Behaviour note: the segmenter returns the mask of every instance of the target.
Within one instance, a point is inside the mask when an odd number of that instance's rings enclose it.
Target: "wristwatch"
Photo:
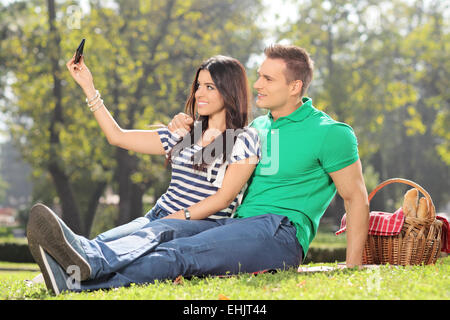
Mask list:
[[[191,216],[190,217],[190,213],[188,209],[184,208],[183,210],[185,215],[185,219],[188,220],[190,220]]]

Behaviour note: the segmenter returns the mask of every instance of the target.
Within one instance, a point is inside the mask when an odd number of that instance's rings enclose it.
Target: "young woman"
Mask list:
[[[215,56],[203,62],[196,72],[189,96],[185,104],[185,112],[197,121],[191,124],[191,130],[183,136],[183,132],[171,132],[166,126],[156,130],[127,130],[120,128],[105,106],[99,92],[95,88],[92,75],[82,57],[79,63],[75,65],[73,57],[66,65],[72,76],[81,87],[86,95],[86,101],[110,144],[139,153],[165,155],[172,168],[172,178],[167,191],[157,200],[156,204],[145,216],[101,234],[97,238],[103,241],[110,241],[129,234],[151,221],[161,218],[180,219],[217,219],[230,217],[241,199],[248,179],[251,175],[259,159],[260,149],[257,132],[253,129],[247,128],[250,93],[245,70],[241,63],[236,59],[224,56]]]

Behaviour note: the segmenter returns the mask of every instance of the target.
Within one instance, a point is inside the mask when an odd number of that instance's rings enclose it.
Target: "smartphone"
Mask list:
[[[74,63],[77,64],[78,64],[80,60],[83,53],[84,46],[85,42],[85,39],[83,38],[76,51],[76,53]]]

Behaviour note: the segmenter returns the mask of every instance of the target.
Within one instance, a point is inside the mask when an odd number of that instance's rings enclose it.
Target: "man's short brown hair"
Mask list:
[[[295,80],[301,80],[303,84],[301,92],[302,97],[312,81],[313,75],[314,64],[307,51],[303,48],[292,45],[287,45],[275,44],[265,48],[264,52],[267,58],[274,59],[282,59],[286,64],[285,76],[288,83]]]

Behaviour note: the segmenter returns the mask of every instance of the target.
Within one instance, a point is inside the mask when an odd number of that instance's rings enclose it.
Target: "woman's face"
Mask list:
[[[213,116],[224,111],[224,102],[222,97],[215,85],[208,70],[201,70],[198,77],[197,84],[197,89],[195,93],[196,105],[199,115],[204,116]]]

